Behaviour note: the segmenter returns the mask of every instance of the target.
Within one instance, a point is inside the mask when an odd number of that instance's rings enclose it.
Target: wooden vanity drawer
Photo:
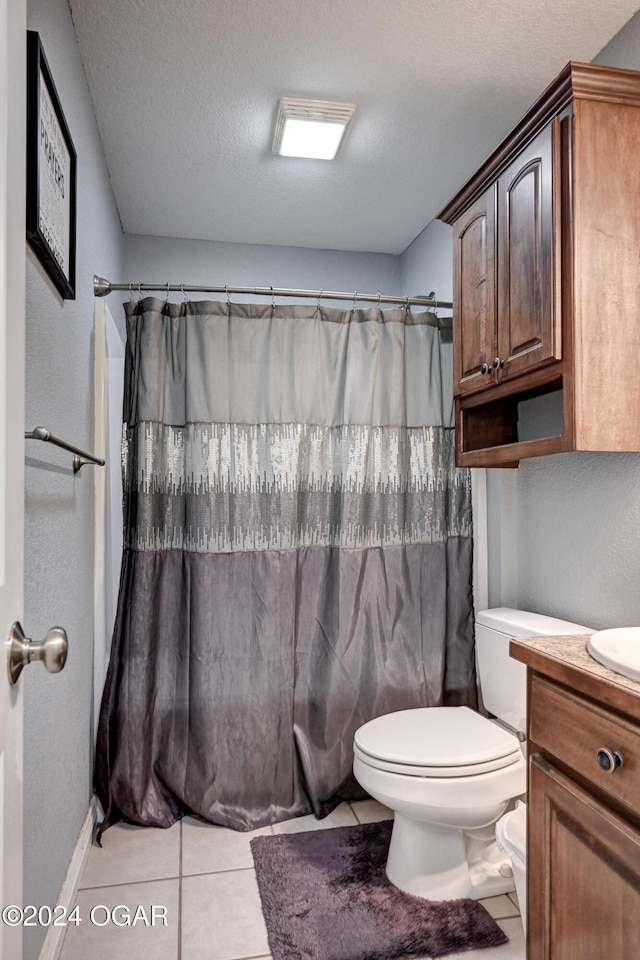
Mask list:
[[[597,786],[603,792],[636,811],[640,794],[640,726],[609,710],[534,675],[531,682],[530,713],[530,738],[534,743],[533,749],[540,749]],[[604,771],[598,763],[597,754],[600,748],[620,752],[624,764],[610,772]]]

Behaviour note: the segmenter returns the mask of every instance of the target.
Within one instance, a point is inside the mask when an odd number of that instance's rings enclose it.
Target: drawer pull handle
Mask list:
[[[618,751],[614,750],[612,751],[603,747],[598,750],[597,755],[597,760],[602,770],[606,773],[612,773],[618,768],[622,767],[623,763],[623,757]]]

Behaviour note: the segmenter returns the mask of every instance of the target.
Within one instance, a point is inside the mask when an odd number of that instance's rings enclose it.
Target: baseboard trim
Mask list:
[[[97,817],[96,800],[92,798],[87,813],[83,822],[77,842],[63,882],[58,901],[58,906],[64,906],[69,912],[75,904],[78,887],[91,846]],[[43,945],[39,955],[39,960],[58,960],[62,949],[66,928],[50,926]]]

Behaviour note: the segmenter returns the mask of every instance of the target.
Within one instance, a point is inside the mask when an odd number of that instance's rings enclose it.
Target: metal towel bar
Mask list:
[[[96,465],[105,466],[105,460],[94,456],[82,450],[51,434],[50,431],[43,427],[35,427],[31,432],[25,432],[25,439],[34,439],[51,443],[74,454],[73,461],[73,470],[75,474],[85,465]]]

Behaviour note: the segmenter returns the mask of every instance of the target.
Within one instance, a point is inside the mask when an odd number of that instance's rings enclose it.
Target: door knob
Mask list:
[[[12,625],[9,637],[9,647],[7,659],[9,681],[11,685],[16,683],[23,668],[33,661],[41,660],[48,672],[55,673],[60,672],[64,667],[67,658],[68,642],[66,631],[61,627],[52,627],[47,633],[43,641],[35,642],[26,637],[20,624],[17,620]]]

